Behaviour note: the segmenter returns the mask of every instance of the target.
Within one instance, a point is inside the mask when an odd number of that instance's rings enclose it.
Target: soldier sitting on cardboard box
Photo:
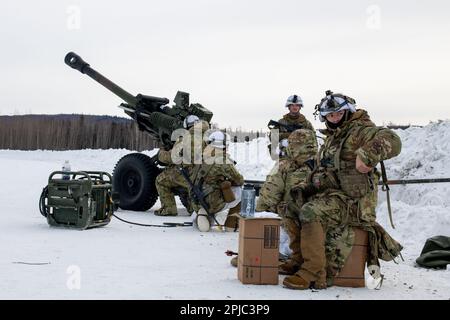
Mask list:
[[[182,157],[183,143],[182,136],[176,142],[171,150],[160,150],[158,157],[159,161],[168,165],[158,176],[156,179],[156,186],[159,196],[161,204],[161,209],[155,210],[154,214],[160,216],[174,216],[178,215],[173,188],[181,188],[186,190],[187,194],[190,187],[179,171],[179,167],[182,166],[190,170],[192,164],[188,163],[178,164],[174,164],[172,157],[172,152],[175,151],[179,152],[179,156]],[[189,134],[191,138],[191,157],[190,162],[193,163],[194,158],[197,154],[201,154],[206,144],[203,140],[203,133],[209,129],[209,125],[207,121],[201,120],[195,115],[190,115],[185,118],[183,125],[186,130],[189,130]],[[198,138],[201,142],[198,147],[194,143],[194,133],[196,129],[201,137]],[[193,210],[189,195],[188,198],[188,212],[191,214]],[[200,148],[202,150],[195,150],[195,147]]]
[[[203,163],[194,165],[190,175],[190,179],[194,185],[199,186],[205,197],[205,201],[209,207],[207,212],[199,203],[193,202],[194,209],[197,214],[194,218],[195,225],[201,232],[205,232],[209,231],[215,216],[218,213],[229,209],[228,215],[224,225],[228,231],[234,231],[237,229],[238,219],[237,215],[240,211],[240,189],[244,182],[243,176],[236,170],[233,160],[230,159],[227,153],[227,147],[229,143],[229,139],[226,134],[220,131],[215,131],[208,137],[208,143],[203,152]]]
[[[331,254],[348,256],[351,250],[353,231],[347,226],[358,226],[369,232],[368,266],[379,267],[378,257],[388,262],[399,255],[402,248],[376,221],[377,187],[380,176],[375,167],[381,161],[397,156],[401,150],[401,140],[391,129],[376,127],[365,110],[356,109],[355,99],[328,91],[317,107],[321,121],[325,122],[327,129],[320,131],[327,136],[318,154],[315,169],[306,183],[293,189],[301,201],[309,200],[301,208],[298,214],[301,225],[301,250],[304,261],[298,272],[285,278],[283,282],[284,286],[292,289],[325,288],[332,283],[332,278],[344,264],[334,265],[335,269],[326,270],[328,253],[325,245],[329,234],[341,234],[347,232],[347,246],[336,247]],[[346,261],[344,256],[341,262]]]
[[[306,119],[304,115],[300,113],[301,108],[303,108],[303,101],[299,95],[292,95],[288,97],[284,107],[288,108],[289,112],[284,115],[282,119],[278,120],[279,123],[287,125],[297,125],[302,126],[302,129],[306,129],[314,131],[314,128],[310,122]],[[279,132],[279,146],[278,144],[279,152],[279,158],[281,159],[286,157],[286,148],[288,136],[292,133],[283,127],[278,128]],[[267,146],[272,157],[271,146],[271,145]],[[271,137],[269,134],[269,140]]]
[[[278,213],[282,219],[282,226],[290,238],[289,246],[292,252],[289,259],[279,266],[279,274],[294,274],[303,262],[300,246],[300,226],[297,213],[300,209],[299,204],[291,197],[291,188],[299,184],[306,182],[307,177],[313,169],[314,161],[318,148],[315,132],[311,130],[300,129],[293,132],[289,135],[286,151],[287,157],[279,162],[278,166],[274,167],[267,177],[265,182],[262,187],[256,205],[256,211],[267,211]]]

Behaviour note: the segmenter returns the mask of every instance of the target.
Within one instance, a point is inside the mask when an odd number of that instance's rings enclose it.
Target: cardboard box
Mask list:
[[[364,272],[368,254],[368,232],[360,228],[353,228],[355,233],[355,237],[353,247],[351,252],[346,261],[344,266],[340,272],[336,275],[333,281],[333,285],[337,286],[346,287],[365,287],[365,277]]]
[[[238,279],[244,284],[278,284],[278,266],[279,250],[280,228],[280,218],[241,218],[239,222],[239,241],[238,264]]]

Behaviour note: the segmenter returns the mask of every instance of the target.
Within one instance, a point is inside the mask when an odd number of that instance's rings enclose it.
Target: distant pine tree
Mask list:
[[[65,114],[57,115],[28,115],[0,116],[0,149],[27,150],[35,150],[39,149],[54,150],[98,149],[121,148],[140,151],[153,149],[158,146],[158,142],[148,134],[138,130],[136,125],[133,120],[124,118],[108,116],[83,115],[75,114],[70,115]]]

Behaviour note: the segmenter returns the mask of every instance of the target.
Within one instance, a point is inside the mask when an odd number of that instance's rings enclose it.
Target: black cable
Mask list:
[[[164,225],[145,224],[138,223],[125,220],[119,217],[115,214],[113,213],[112,215],[116,218],[121,221],[129,224],[147,227],[163,227],[170,228],[168,227],[187,226],[192,226],[192,224],[188,222],[182,223],[174,223],[166,222],[162,224]]]

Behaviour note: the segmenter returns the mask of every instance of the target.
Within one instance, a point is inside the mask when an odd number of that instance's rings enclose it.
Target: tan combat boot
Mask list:
[[[326,265],[325,246],[325,232],[320,222],[310,222],[302,225],[301,234],[301,250],[304,261],[299,271],[295,274],[284,279],[283,284],[286,288],[303,290],[308,288],[323,289],[327,287],[326,280],[326,273],[325,269]]]
[[[154,213],[157,216],[176,216],[178,215],[177,208],[175,207],[162,207],[162,208],[155,210]]]
[[[282,262],[279,266],[279,274],[286,275],[292,275],[296,273],[300,268],[301,264],[303,263],[303,259],[301,251],[301,236],[300,238],[301,229],[297,223],[293,219],[287,218],[283,221],[283,226],[285,230],[289,237],[289,246],[292,252],[290,256],[286,261]]]
[[[292,275],[296,273],[300,268],[301,264],[300,264],[294,260],[290,259],[284,261],[279,263],[278,269],[278,273],[281,275]]]
[[[234,207],[229,209],[227,217],[224,224],[226,231],[234,232],[238,231],[239,219],[240,207],[241,209],[240,203]]]

